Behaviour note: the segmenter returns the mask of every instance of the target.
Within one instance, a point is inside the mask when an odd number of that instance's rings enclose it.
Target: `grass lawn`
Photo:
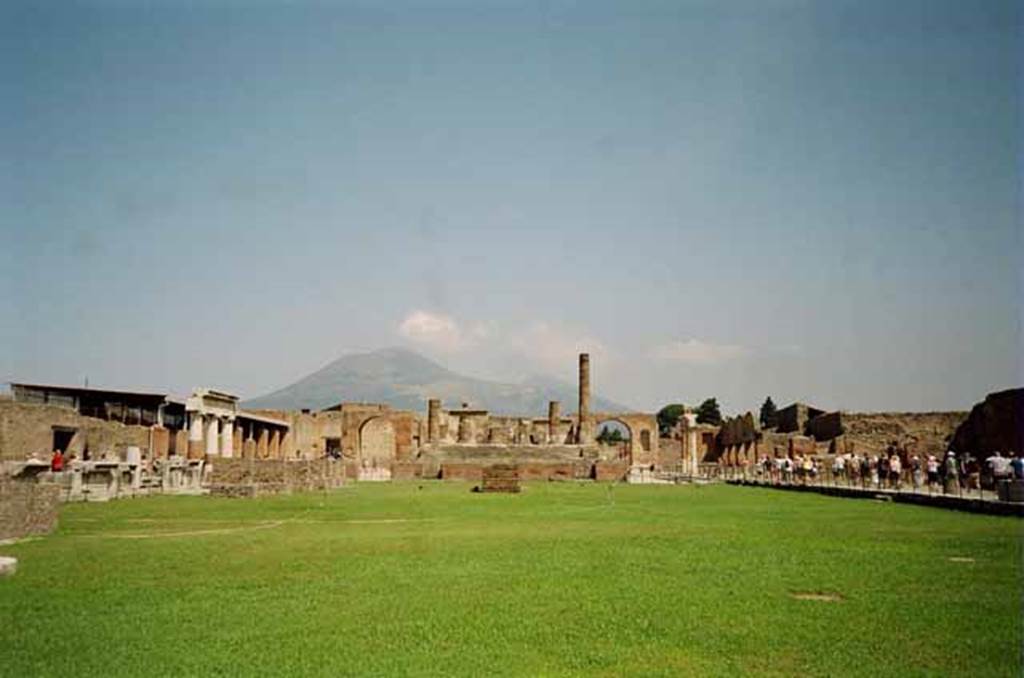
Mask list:
[[[912,506],[747,488],[536,483],[519,495],[474,495],[466,483],[357,484],[335,492],[249,500],[167,497],[63,506],[59,531],[49,537],[0,548],[20,560],[18,574],[0,581],[0,675],[583,675],[1021,675],[1022,522]],[[837,600],[801,600],[792,593],[835,594]]]

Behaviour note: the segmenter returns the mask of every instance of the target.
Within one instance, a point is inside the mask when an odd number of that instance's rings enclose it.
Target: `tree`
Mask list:
[[[722,421],[721,413],[716,398],[708,398],[702,402],[697,411],[697,422],[715,425],[721,425]]]
[[[623,433],[617,428],[611,429],[606,425],[602,427],[596,439],[599,444],[608,445],[620,443],[624,441]]]
[[[660,436],[667,437],[672,429],[677,423],[684,411],[685,407],[683,404],[670,404],[663,407],[657,414],[657,419]]]
[[[769,395],[760,408],[760,414],[759,419],[762,428],[774,428],[778,425],[777,407]]]

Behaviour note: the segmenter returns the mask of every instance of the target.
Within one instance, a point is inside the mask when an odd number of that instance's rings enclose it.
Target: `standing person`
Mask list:
[[[877,464],[877,477],[879,482],[878,484],[881,490],[885,488],[889,479],[888,470],[888,458],[887,453],[883,453],[878,459]]]
[[[841,481],[845,475],[845,455],[837,455],[833,462],[833,472],[834,480]]]
[[[1013,456],[1013,458],[1010,463],[1013,474],[1013,478],[1017,480],[1024,480],[1024,455],[1020,452],[1016,452]]]
[[[899,490],[901,489],[902,462],[898,454],[894,453],[889,460],[889,468],[890,484],[894,489]]]
[[[948,494],[956,493],[958,486],[958,462],[955,454],[952,450],[948,450],[944,466],[945,473],[944,492]]]
[[[51,471],[55,473],[63,471],[64,467],[64,459],[63,454],[60,449],[55,449],[51,458]]]
[[[871,455],[865,454],[861,461],[860,468],[861,487],[865,488],[867,484],[871,481],[872,467],[870,456]]]
[[[804,458],[803,462],[804,484],[812,483],[816,474],[816,470],[814,461],[812,457],[809,455]]]
[[[910,469],[913,486],[915,491],[919,490],[922,483],[922,465],[918,454],[913,454],[910,460]]]
[[[939,463],[937,458],[933,455],[929,455],[926,461],[927,482],[930,488],[939,484]]]
[[[993,455],[989,460],[994,481],[997,486],[1000,481],[1009,479],[1011,469],[1009,459],[1003,457],[999,451],[995,451]]]
[[[968,490],[979,490],[981,486],[980,474],[981,468],[977,458],[971,455],[966,455],[966,462],[962,465],[964,476],[963,474],[961,482]]]

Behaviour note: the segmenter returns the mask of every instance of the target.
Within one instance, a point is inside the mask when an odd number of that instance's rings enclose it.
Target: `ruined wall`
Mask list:
[[[950,447],[957,452],[965,452],[978,456],[986,456],[995,451],[1000,451],[1005,456],[1010,452],[1024,452],[1024,389],[1012,389],[987,395],[984,401],[974,406],[968,416],[958,427],[953,435]]]
[[[594,465],[593,472],[593,477],[595,481],[602,482],[616,482],[624,480],[629,471],[629,464],[625,462],[598,462]]]
[[[559,463],[533,462],[516,463],[521,480],[548,481],[588,480],[595,477],[594,464],[585,461]],[[480,482],[483,476],[484,469],[498,464],[470,463],[443,463],[440,468],[440,479],[445,480]],[[618,465],[614,469],[622,468],[622,475],[613,479],[617,480],[625,475],[626,466]],[[614,466],[605,466],[605,478],[615,473],[608,471]]]
[[[220,458],[208,463],[207,483],[212,493],[229,496],[248,496],[259,494],[330,489],[342,485],[346,474],[345,464],[340,461],[325,459],[299,461]],[[256,492],[239,490],[248,486],[255,488]]]
[[[301,459],[320,459],[326,454],[326,439],[342,439],[343,418],[341,412],[336,411],[318,412],[310,412],[271,410],[252,410],[253,413],[287,422],[290,427],[280,446],[280,455],[282,459],[290,460]]]
[[[381,425],[372,425],[366,430],[371,438],[367,443],[366,449],[372,458],[408,459],[419,446],[420,428],[418,419],[413,412],[391,409],[386,405],[354,403],[343,403],[339,409],[313,412],[270,410],[253,410],[253,413],[289,422],[291,428],[281,445],[281,459],[320,459],[326,455],[328,443],[333,440],[339,440],[341,452],[345,459],[358,461],[364,446],[361,436],[364,424],[376,418],[389,423],[393,433],[393,440],[381,440]]]
[[[20,538],[31,535],[48,533],[56,528],[58,519],[59,487],[53,483],[40,483],[33,480],[17,480],[4,476],[0,476],[0,539]]]
[[[775,430],[780,433],[794,433],[803,434],[808,421],[825,413],[824,411],[811,407],[803,403],[794,403],[777,411],[777,425]]]
[[[86,450],[93,459],[109,456],[123,459],[126,449],[131,446],[139,447],[145,457],[150,457],[150,426],[132,425],[83,416],[67,408],[51,405],[21,403],[8,400],[0,400],[0,460],[22,460],[31,455],[48,461],[53,450],[53,430],[54,426],[76,429],[67,451],[82,459]]]
[[[360,459],[363,464],[374,467],[389,465],[396,455],[396,431],[392,423],[384,417],[374,417],[364,423],[360,433]]]
[[[909,413],[884,412],[880,413],[843,413],[844,441],[859,453],[878,453],[884,451],[889,443],[894,441],[903,448],[913,447],[916,454],[942,454],[947,448],[950,439],[958,426],[968,415],[964,412],[943,412]]]
[[[442,445],[422,450],[416,460],[420,462],[435,461],[439,463],[514,463],[518,464],[531,462],[544,463],[572,462],[581,460],[589,461],[618,459],[615,447],[564,445],[566,446],[498,445]]]
[[[602,412],[593,414],[591,418],[596,423],[612,420],[620,422],[629,430],[630,438],[629,450],[632,463],[638,465],[656,465],[658,458],[659,435],[656,415],[639,413],[612,413]]]
[[[836,411],[818,416],[808,421],[805,427],[805,433],[813,438],[817,441],[828,441],[843,434],[844,430],[843,420],[843,416],[841,412]]]
[[[657,462],[658,467],[668,467],[675,466],[682,463],[684,458],[684,441],[680,439],[664,438],[660,438],[658,447]]]

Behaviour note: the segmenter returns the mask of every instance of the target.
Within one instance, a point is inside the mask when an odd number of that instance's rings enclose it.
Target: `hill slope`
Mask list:
[[[565,414],[577,408],[577,389],[575,385],[542,377],[534,377],[519,384],[495,382],[460,375],[412,351],[399,348],[389,348],[367,353],[346,355],[286,387],[242,403],[243,407],[255,409],[320,409],[345,401],[384,403],[398,409],[425,411],[428,398],[442,398],[444,408],[458,408],[463,402],[501,414],[546,415],[548,400],[560,400]],[[628,407],[592,395],[592,409],[596,411],[631,411]]]

